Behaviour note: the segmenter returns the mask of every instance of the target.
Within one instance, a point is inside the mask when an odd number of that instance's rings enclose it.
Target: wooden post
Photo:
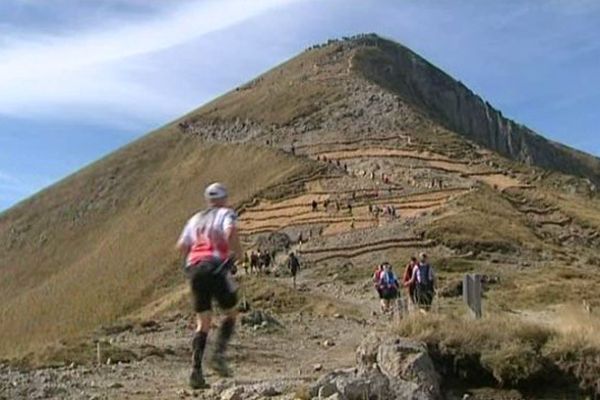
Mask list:
[[[102,364],[101,357],[101,348],[100,341],[98,341],[97,344],[97,364],[100,365]]]
[[[463,300],[471,311],[476,319],[482,318],[482,295],[481,276],[477,274],[466,274],[463,280]]]

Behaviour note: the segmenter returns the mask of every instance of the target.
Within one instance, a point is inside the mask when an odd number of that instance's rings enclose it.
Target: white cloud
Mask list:
[[[92,114],[100,107],[118,113],[128,113],[134,119],[143,115],[171,115],[185,107],[186,100],[176,96],[166,101],[163,93],[159,93],[153,83],[131,76],[131,70],[142,67],[136,58],[171,48],[215,31],[227,28],[279,6],[283,6],[297,0],[206,0],[197,1],[176,7],[173,11],[148,20],[118,26],[108,29],[85,32],[76,32],[68,36],[5,37],[0,52],[0,114],[16,116],[29,116],[38,114],[55,117],[65,113],[60,110],[69,107],[69,114],[88,111]]]

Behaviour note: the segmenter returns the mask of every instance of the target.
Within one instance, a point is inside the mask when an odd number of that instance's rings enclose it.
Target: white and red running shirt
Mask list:
[[[196,214],[187,222],[179,239],[178,243],[185,245],[190,249],[187,258],[186,263],[189,267],[203,261],[215,260],[224,261],[230,256],[230,249],[226,234],[228,230],[236,227],[237,215],[233,209],[222,207],[213,207]]]

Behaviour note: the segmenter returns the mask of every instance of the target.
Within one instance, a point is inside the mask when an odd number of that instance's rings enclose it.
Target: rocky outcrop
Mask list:
[[[597,184],[600,182],[600,159],[551,141],[544,138],[525,126],[506,118],[502,114],[460,82],[454,79],[404,46],[372,35],[368,35],[352,40],[350,45],[358,48],[354,61],[357,71],[371,81],[388,89],[457,133],[507,157],[529,164],[591,179]]]
[[[437,372],[424,344],[409,339],[397,337],[385,339],[373,334],[367,337],[356,351],[357,364],[356,368],[334,371],[322,377],[311,389],[311,396],[323,399],[336,395],[341,399],[351,400],[374,399],[402,399],[429,400],[441,398],[440,385],[440,378]]]

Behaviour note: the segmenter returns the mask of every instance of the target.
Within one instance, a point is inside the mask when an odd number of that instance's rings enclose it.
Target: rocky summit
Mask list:
[[[134,398],[311,399],[558,398],[598,392],[600,346],[590,336],[600,324],[595,309],[600,303],[600,196],[600,159],[550,141],[508,118],[462,84],[401,45],[371,34],[319,44],[0,214],[0,398]],[[223,380],[209,374],[210,390],[196,391],[187,388],[193,318],[180,257],[172,248],[187,218],[202,206],[202,187],[213,181],[225,182],[240,218],[239,229],[246,251],[261,249],[275,255],[273,267],[261,274],[246,273],[240,264],[237,275],[243,314],[231,351],[235,377]],[[371,278],[375,265],[388,261],[400,277],[411,255],[428,252],[438,279],[438,294],[429,313],[381,314]],[[462,303],[462,279],[466,272],[482,275],[484,320],[474,321]],[[289,250],[299,254],[301,269],[294,288],[286,263]],[[573,329],[581,340],[571,341]]]

